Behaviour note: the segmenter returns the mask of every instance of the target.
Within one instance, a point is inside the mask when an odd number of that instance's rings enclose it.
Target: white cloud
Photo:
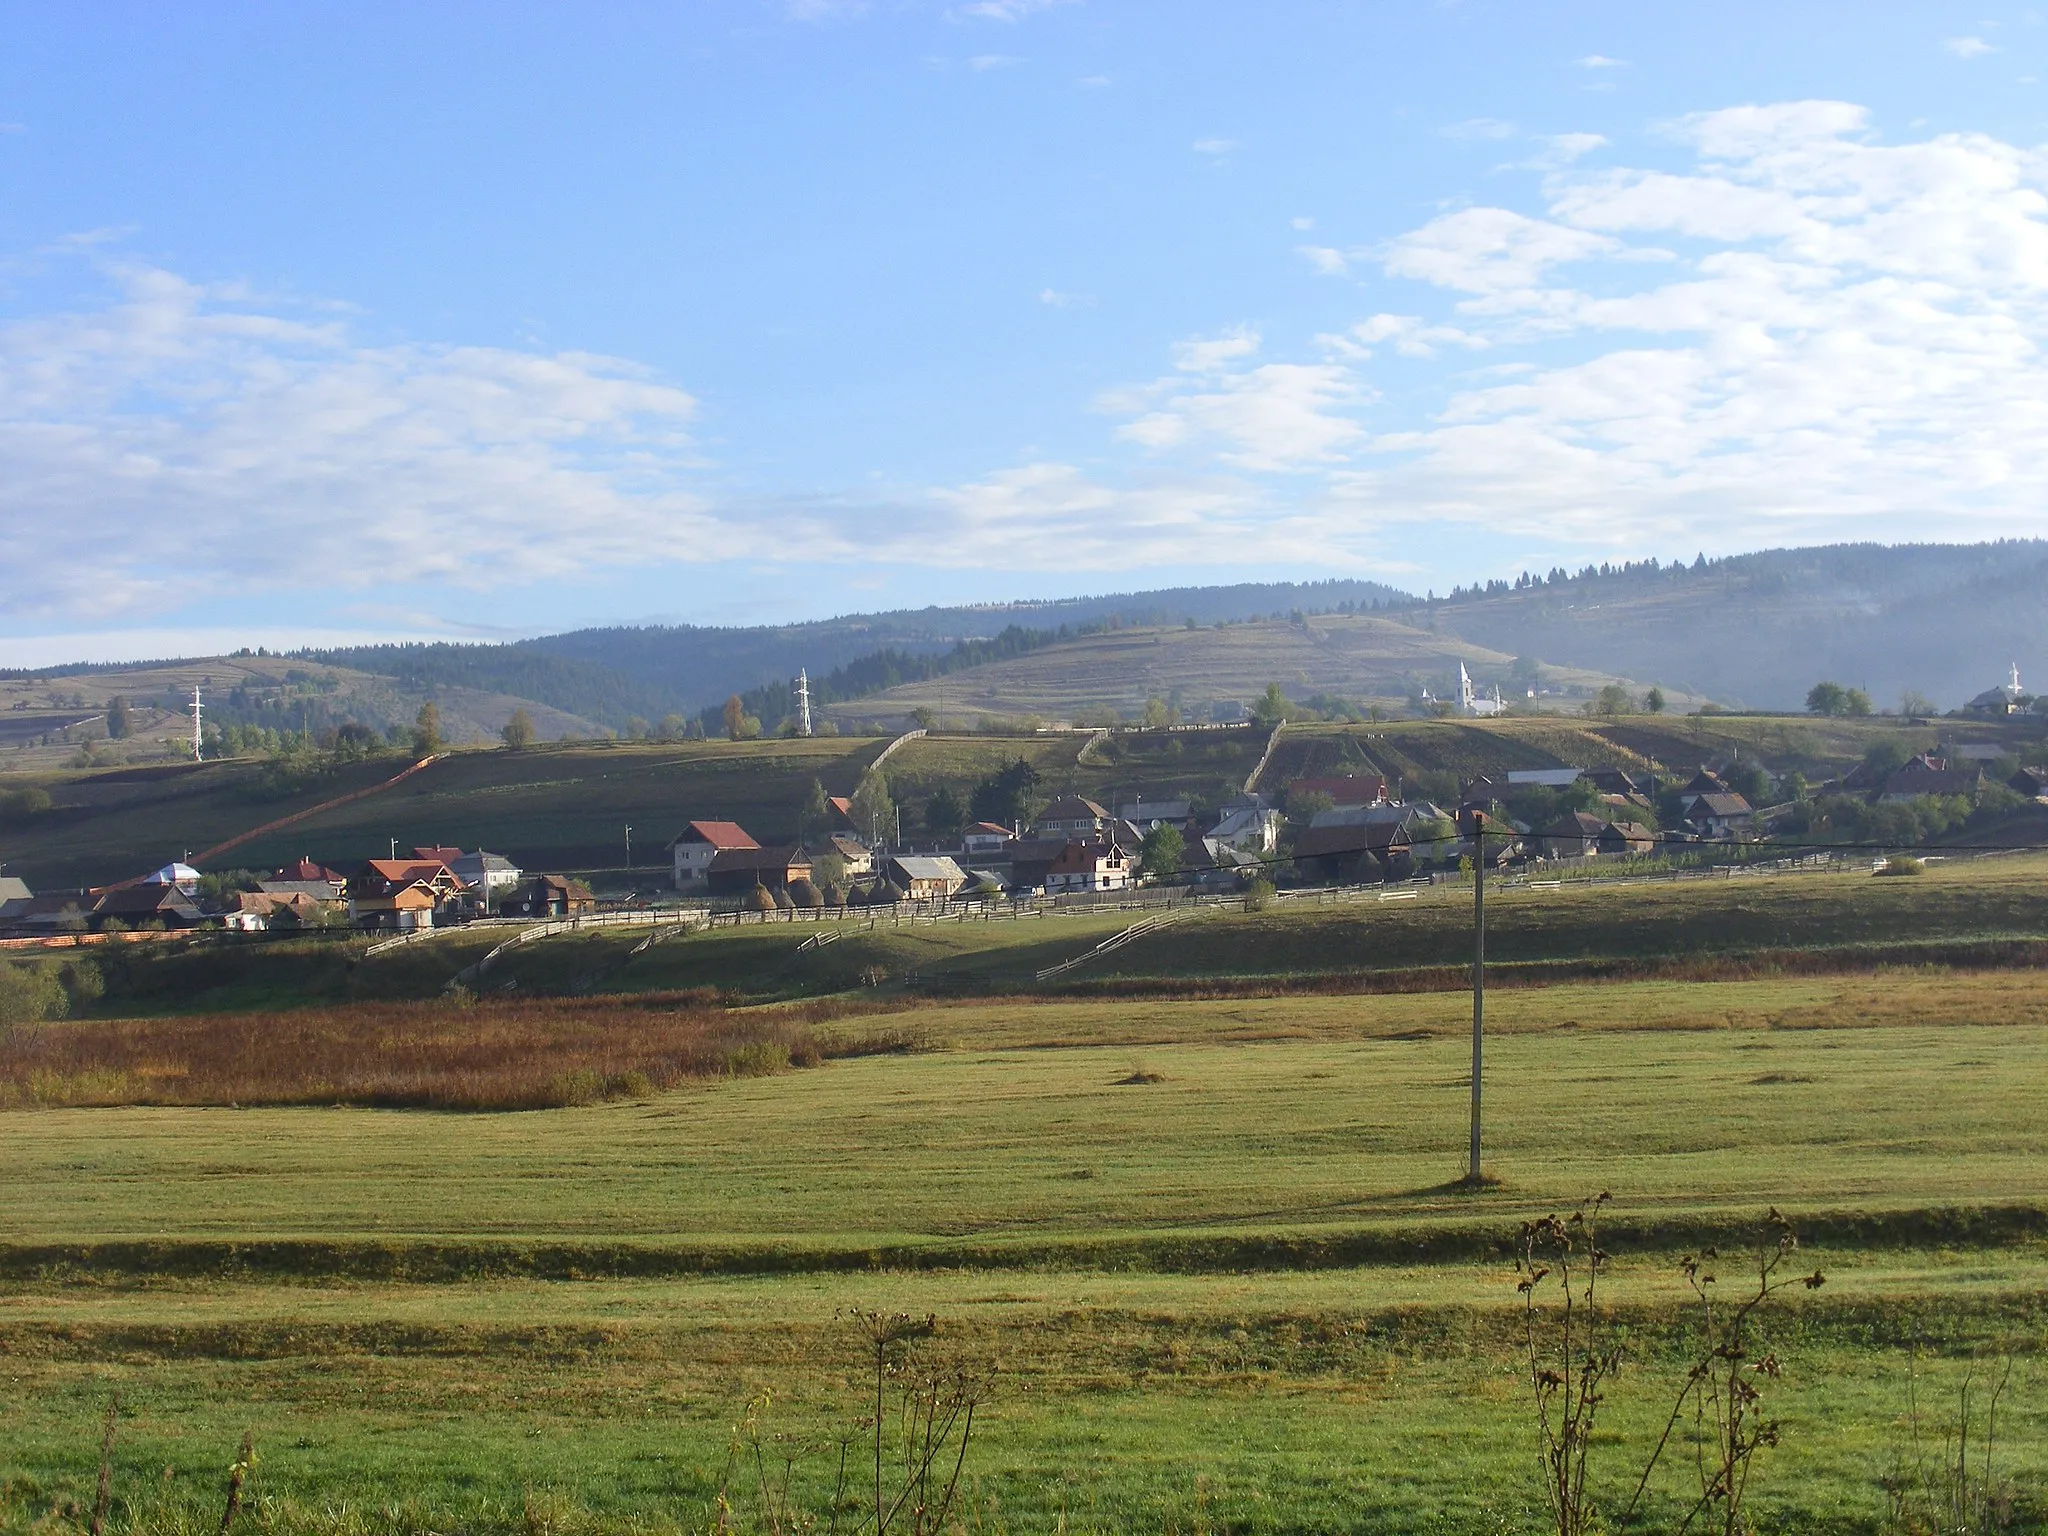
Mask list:
[[[1139,388],[1107,394],[1097,404],[1116,413],[1143,412],[1118,429],[1117,437],[1152,450],[1187,449],[1235,468],[1269,472],[1295,472],[1334,462],[1363,437],[1363,430],[1347,412],[1363,398],[1356,379],[1338,362],[1249,364],[1261,344],[1256,332],[1241,327],[1222,336],[1185,341],[1174,348],[1175,373]]]
[[[1104,75],[1090,75],[1092,76],[1081,77],[1076,83],[1086,88],[1095,89],[1107,88],[1113,83],[1111,77]]]
[[[1578,60],[1580,67],[1591,70],[1602,70],[1626,67],[1627,61],[1594,53]]]
[[[1321,275],[1339,276],[1347,274],[1349,269],[1348,259],[1343,251],[1330,247],[1304,245],[1296,248]]]
[[[1074,1],[1070,0],[976,0],[959,8],[960,15],[1014,24],[1028,16]]]
[[[1223,156],[1238,148],[1238,141],[1228,138],[1213,137],[1196,140],[1191,146],[1196,152],[1213,157]]]
[[[1298,232],[1306,232],[1312,230],[1316,227],[1316,220],[1309,216],[1296,216],[1290,220],[1290,227]]]
[[[1620,243],[1606,236],[1494,207],[1479,207],[1444,215],[1386,245],[1382,256],[1388,273],[1493,297],[1531,292],[1553,266],[1617,253]]]
[[[109,268],[116,291],[102,308],[8,323],[0,337],[0,605],[16,622],[84,616],[114,622],[191,600],[193,571],[224,584],[315,586],[337,592],[413,580],[476,588],[668,559],[701,559],[709,541],[746,540],[743,531],[719,528],[693,484],[692,397],[629,363],[585,354],[361,344],[327,314],[298,315],[147,267]]]
[[[1017,57],[997,54],[983,54],[970,57],[966,62],[970,71],[983,72],[1010,67],[1024,61]]]
[[[1550,180],[1545,220],[1498,208],[1464,210],[1387,244],[1387,269],[1443,287],[1495,352],[1515,350],[1533,334],[1500,294],[1541,309],[1548,348],[1567,341],[1578,355],[1457,386],[1432,421],[1380,434],[1332,480],[1342,496],[1381,515],[1467,520],[1516,534],[1655,548],[1662,539],[1751,543],[1837,537],[1969,537],[2040,531],[2048,471],[2048,159],[1983,135],[1950,135],[1894,146],[1877,141],[1860,106],[1808,101],[1700,114],[1675,128],[1700,158],[1691,171],[1564,172]],[[1357,346],[1425,333],[1378,318],[1347,334]],[[1643,236],[1685,243],[1684,255],[1631,243]],[[1556,282],[1567,262],[1578,284]]]
[[[1039,302],[1049,307],[1058,308],[1085,307],[1093,304],[1094,300],[1090,296],[1066,292],[1054,289],[1048,286],[1040,290],[1038,297]]]
[[[1976,58],[1994,51],[1993,46],[1978,36],[1959,36],[1946,39],[1942,45],[1945,50],[1959,58],[1968,59]]]

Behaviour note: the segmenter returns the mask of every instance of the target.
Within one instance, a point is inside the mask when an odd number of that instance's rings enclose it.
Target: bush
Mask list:
[[[1921,876],[1924,872],[1924,865],[1921,860],[1908,856],[1896,856],[1887,860],[1876,873],[1885,876]]]
[[[1275,899],[1276,889],[1272,879],[1260,874],[1251,880],[1244,887],[1244,910],[1254,912],[1265,911]]]

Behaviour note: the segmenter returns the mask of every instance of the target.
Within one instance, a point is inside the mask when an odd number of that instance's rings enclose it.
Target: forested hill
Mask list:
[[[1864,688],[1882,707],[1895,707],[1908,689],[1947,709],[2000,682],[2015,661],[2030,684],[2048,681],[2048,539],[1973,545],[1846,545],[1768,551],[1716,560],[1560,569],[1422,598],[1371,582],[1274,583],[1160,590],[1041,603],[911,610],[751,628],[664,626],[591,629],[503,645],[374,646],[322,653],[316,658],[424,686],[449,685],[523,697],[608,725],[713,711],[733,692],[768,723],[788,706],[788,680],[807,668],[818,700],[851,699],[922,678],[965,670],[1107,627],[1203,624],[1310,613],[1377,611],[1489,650],[1757,708],[1794,710],[1821,677]]]
[[[945,657],[967,642],[994,642],[1008,630],[1046,635],[1103,625],[1208,624],[1274,615],[1408,605],[1416,599],[1392,587],[1369,581],[1333,580],[1169,589],[1030,603],[930,608],[848,616],[800,624],[752,627],[645,626],[589,629],[507,644],[420,644],[365,646],[317,652],[314,659],[427,685],[446,684],[515,694],[618,727],[635,714],[650,721],[717,708],[729,694],[782,688],[802,667],[817,684],[842,668],[845,690],[874,691],[922,674],[911,659]]]
[[[1614,673],[1754,708],[1797,709],[1810,685],[1823,677],[1865,689],[1881,707],[1896,707],[1907,689],[1949,709],[2003,680],[2015,661],[2031,687],[2048,681],[2048,540],[2018,540],[1976,545],[1846,545],[1769,551],[1688,565],[1643,564],[1548,575],[1457,592],[1408,619],[1498,651]]]

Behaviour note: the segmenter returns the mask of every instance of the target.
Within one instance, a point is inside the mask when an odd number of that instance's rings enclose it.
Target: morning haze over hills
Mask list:
[[[1398,710],[1455,693],[1457,665],[1525,710],[1575,710],[1607,683],[1660,688],[1676,706],[1798,710],[1817,679],[1841,679],[1894,711],[1908,697],[1950,710],[2005,679],[2009,667],[2048,667],[2048,540],[2010,540],[1978,545],[1844,545],[1551,572],[1429,595],[1356,579],[1175,588],[1043,602],[926,608],[757,627],[631,626],[570,632],[503,644],[377,645],[220,659],[211,716],[222,723],[360,722],[380,729],[408,722],[424,698],[440,699],[452,740],[493,738],[515,708],[528,707],[540,738],[643,730],[675,715],[716,729],[722,701],[736,692],[770,732],[793,714],[795,675],[807,672],[818,716],[852,729],[899,729],[917,709],[940,711],[954,724],[1138,717],[1155,697],[1190,719],[1233,718],[1271,682],[1300,704],[1314,698]],[[20,681],[90,680],[93,697],[120,691],[158,699],[167,716],[206,668],[190,657],[174,666],[73,665],[17,674]],[[311,664],[362,679],[299,706],[264,691]],[[18,743],[64,718],[64,707],[19,709],[0,726]]]

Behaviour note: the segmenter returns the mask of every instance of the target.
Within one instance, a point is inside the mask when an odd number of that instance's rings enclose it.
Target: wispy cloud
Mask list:
[[[1033,14],[1074,2],[1074,0],[975,0],[959,8],[958,15],[1007,23],[1015,23]]]
[[[1321,275],[1338,276],[1346,275],[1349,270],[1349,263],[1345,252],[1334,247],[1303,245],[1295,248]]]
[[[996,54],[983,54],[970,57],[966,62],[969,70],[978,73],[1001,69],[1020,64],[1023,60],[1015,56]]]
[[[1519,130],[1513,122],[1489,117],[1475,117],[1445,126],[1438,131],[1445,137],[1463,140],[1500,140],[1515,137]]]
[[[1221,157],[1230,153],[1239,147],[1239,142],[1233,139],[1220,137],[1210,137],[1195,140],[1191,147],[1195,152],[1212,157]]]
[[[1946,38],[1942,45],[1945,50],[1958,58],[1971,59],[1985,55],[1994,51],[1993,46],[1980,37],[1971,35]]]
[[[1579,67],[1591,70],[1608,70],[1627,67],[1627,61],[1595,53],[1585,56],[1577,61]]]

